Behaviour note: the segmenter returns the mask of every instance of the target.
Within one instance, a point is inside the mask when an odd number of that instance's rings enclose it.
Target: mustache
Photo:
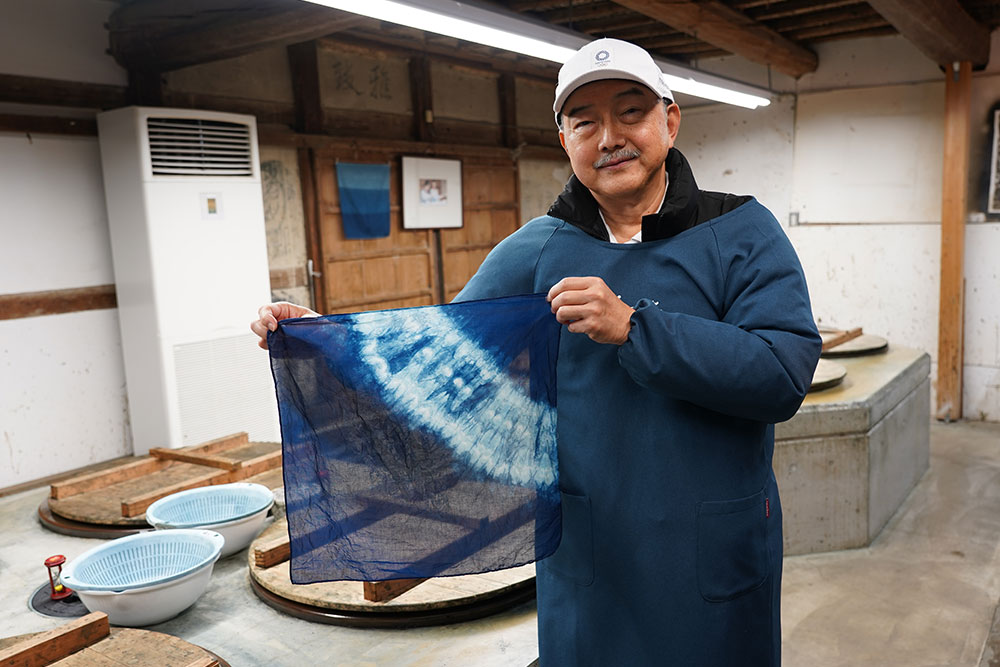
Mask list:
[[[636,158],[640,156],[640,151],[636,149],[627,149],[623,148],[603,156],[596,161],[592,166],[596,169],[603,167],[610,163],[622,161]]]

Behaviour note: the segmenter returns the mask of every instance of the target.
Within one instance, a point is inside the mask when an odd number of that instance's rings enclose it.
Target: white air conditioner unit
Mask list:
[[[112,248],[134,452],[143,455],[152,447],[179,447],[246,430],[252,440],[280,440],[275,396],[266,353],[258,348],[248,326],[260,306],[271,299],[255,118],[250,116],[180,109],[129,107],[98,114],[97,119]]]

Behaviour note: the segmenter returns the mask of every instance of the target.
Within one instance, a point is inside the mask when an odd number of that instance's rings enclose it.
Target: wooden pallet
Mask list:
[[[41,667],[52,665],[63,667],[88,667],[132,664],[139,665],[156,665],[160,667],[229,667],[227,663],[209,651],[172,636],[156,632],[126,628],[110,628],[107,615],[101,612],[94,612],[49,631],[0,639],[0,665],[7,667]]]
[[[196,487],[242,481],[253,481],[267,484],[271,489],[281,485],[281,443],[250,442],[246,432],[228,436],[197,445],[176,449],[153,448],[148,456],[140,457],[115,467],[71,478],[51,485],[47,506],[53,515],[75,522],[126,527],[145,526],[144,512],[153,502],[168,495]]]
[[[290,559],[290,543],[286,528],[277,536],[253,545],[252,552],[252,558],[256,567],[264,569],[270,568],[285,562]],[[427,580],[426,578],[417,578],[413,579],[401,579],[373,582],[361,582],[364,599],[371,602],[386,602],[392,600]]]
[[[511,569],[472,575],[375,582],[342,581],[297,585],[290,582],[290,551],[287,520],[279,519],[266,528],[252,543],[247,554],[251,588],[265,603],[283,612],[309,621],[355,627],[403,628],[461,622],[497,613],[532,599],[535,592],[534,564]]]

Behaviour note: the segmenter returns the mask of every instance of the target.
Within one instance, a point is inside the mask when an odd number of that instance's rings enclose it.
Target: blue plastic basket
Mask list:
[[[151,525],[164,528],[188,528],[218,524],[234,521],[257,513],[267,509],[273,504],[274,498],[270,489],[263,485],[251,483],[234,483],[228,484],[195,488],[167,496],[153,503],[146,511],[147,522]]]
[[[67,564],[61,574],[62,583],[74,589],[86,591],[125,591],[165,583],[185,576],[218,559],[225,541],[219,533],[207,530],[173,530],[169,531],[150,531],[116,539],[87,551]]]

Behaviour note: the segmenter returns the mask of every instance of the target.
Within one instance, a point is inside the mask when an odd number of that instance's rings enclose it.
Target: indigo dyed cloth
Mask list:
[[[388,164],[358,164],[337,162],[336,167],[341,214],[345,239],[360,239],[386,237],[390,234],[390,200],[389,187],[390,169]]]
[[[557,473],[555,372],[560,328],[542,293],[435,306],[285,320],[267,336],[281,419],[285,492],[291,549],[291,581],[298,584],[339,580],[372,581],[470,574],[518,566],[550,555],[557,546],[562,532]]]

